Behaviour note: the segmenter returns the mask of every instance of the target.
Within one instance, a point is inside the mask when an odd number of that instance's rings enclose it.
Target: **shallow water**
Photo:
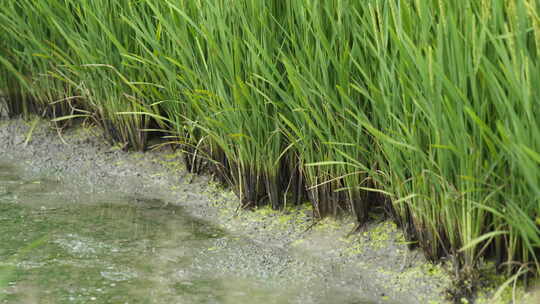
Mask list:
[[[264,280],[238,275],[234,269],[227,271],[213,271],[216,259],[209,256],[217,242],[227,242],[243,246],[243,240],[229,235],[211,224],[191,217],[180,207],[171,205],[157,199],[135,198],[125,194],[108,193],[97,197],[86,195],[66,196],[61,182],[51,179],[24,179],[16,167],[10,164],[0,164],[0,303],[287,303],[298,302],[298,296],[302,291],[302,284],[281,285],[269,278]],[[342,303],[365,303],[342,299],[326,294],[330,298]]]

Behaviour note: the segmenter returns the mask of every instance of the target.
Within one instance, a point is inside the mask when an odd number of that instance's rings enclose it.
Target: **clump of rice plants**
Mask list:
[[[146,117],[117,115],[121,111],[127,111],[149,106],[150,102],[142,92],[146,85],[143,79],[131,75],[136,75],[140,68],[125,61],[122,56],[130,52],[135,52],[138,46],[130,27],[116,17],[125,8],[116,1],[55,1],[47,2],[23,1],[15,3],[3,1],[2,24],[11,42],[2,60],[4,69],[5,82],[1,87],[6,87],[12,104],[24,110],[37,103],[42,110],[51,112],[57,121],[81,117],[92,118],[103,127],[111,140],[121,142],[142,150],[145,146],[146,134],[142,131],[150,124]],[[12,88],[22,88],[12,93]]]
[[[538,165],[534,159],[539,148],[535,128],[537,122],[531,120],[531,97],[539,94],[532,81],[537,78],[538,18],[535,5],[527,1],[511,1],[503,4],[493,1],[446,3],[441,1],[434,5],[416,2],[410,4],[373,2],[362,9],[362,21],[367,32],[362,38],[370,45],[372,64],[357,66],[362,77],[355,87],[371,105],[371,114],[361,123],[376,140],[377,171],[371,175],[385,192],[391,195],[399,222],[408,225],[421,246],[432,260],[449,255],[455,255],[461,274],[470,275],[482,259],[493,257],[509,270],[517,270],[521,265],[538,266],[540,228],[536,221],[539,208],[536,190]]]
[[[184,150],[187,169],[201,172],[208,163],[214,172],[236,189],[245,207],[269,203],[276,209],[308,199],[319,217],[353,212],[361,225],[369,221],[369,213],[382,206],[432,260],[453,256],[462,277],[474,277],[479,264],[490,258],[510,273],[540,273],[540,142],[539,121],[534,112],[538,97],[540,25],[537,2],[528,0],[432,1],[333,0],[329,1],[200,1],[85,1],[59,0],[43,2],[23,1],[0,1],[0,23],[4,37],[0,46],[0,92],[8,97],[10,112],[48,111],[58,122],[80,117],[93,119],[105,129],[111,140],[144,150],[147,129],[161,129]]]

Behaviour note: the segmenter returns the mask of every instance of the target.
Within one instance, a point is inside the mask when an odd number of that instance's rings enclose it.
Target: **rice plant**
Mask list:
[[[0,92],[8,97],[11,114],[40,111],[60,121],[82,117],[97,121],[113,141],[144,150],[148,129],[159,129],[170,134],[184,152],[187,169],[201,172],[205,163],[211,165],[213,171],[235,188],[245,207],[269,203],[275,208],[309,199],[317,216],[353,213],[361,225],[368,222],[372,211],[383,207],[433,261],[452,255],[463,277],[474,277],[478,264],[492,258],[510,273],[527,269],[539,275],[540,229],[540,132],[534,104],[539,95],[540,66],[538,57],[540,33],[539,3],[532,0],[430,1],[408,0],[254,1],[197,0],[167,1],[54,0],[45,2],[1,0],[0,9],[1,42],[0,47]]]

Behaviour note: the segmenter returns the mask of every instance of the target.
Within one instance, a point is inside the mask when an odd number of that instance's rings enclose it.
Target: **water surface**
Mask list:
[[[2,164],[0,168],[0,291],[0,298],[5,303],[246,303],[260,299],[268,302],[273,291],[251,285],[242,279],[233,277],[213,277],[203,269],[199,274],[192,263],[198,253],[208,250],[215,239],[226,237],[223,232],[209,224],[186,215],[181,208],[156,199],[131,198],[126,195],[111,194],[108,200],[96,200],[92,197],[78,196],[82,201],[64,201],[63,197],[55,195],[61,186],[60,182],[44,179],[22,180],[14,166]]]
[[[216,243],[225,242],[236,244],[241,251],[242,240],[231,236],[209,223],[190,217],[182,208],[154,198],[134,198],[127,194],[107,193],[98,197],[89,194],[67,195],[61,182],[45,178],[34,179],[22,178],[21,171],[11,164],[0,163],[0,303],[210,303],[278,303],[297,302],[302,284],[293,284],[285,287],[272,281],[271,277],[264,280],[237,275],[235,269],[215,271],[221,265],[212,265],[220,259],[210,258]],[[342,299],[341,303],[361,303]],[[333,299],[339,300],[339,296],[327,295]]]

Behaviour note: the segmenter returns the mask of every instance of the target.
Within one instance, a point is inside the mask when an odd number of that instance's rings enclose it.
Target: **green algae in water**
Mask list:
[[[278,272],[269,276],[258,274],[259,266],[265,267],[265,263],[251,265],[248,272],[241,272],[242,261],[228,262],[230,258],[243,258],[242,250],[250,245],[248,240],[227,234],[210,223],[188,216],[182,208],[154,198],[143,198],[111,192],[97,196],[81,192],[71,193],[55,179],[23,179],[15,167],[0,163],[0,264],[0,303],[226,303],[298,303],[307,289],[300,276],[295,284],[289,279],[284,280]],[[319,287],[310,286],[316,295],[307,302],[326,303],[351,303],[351,296],[332,289],[326,290],[322,282]],[[235,254],[227,256],[227,250],[232,250]],[[353,303],[371,303],[358,300]]]
[[[190,255],[207,247],[206,240],[223,236],[222,232],[204,223],[182,215],[179,208],[170,206],[157,209],[151,205],[140,203],[103,203],[57,208],[50,212],[20,204],[0,202],[0,211],[4,219],[0,228],[0,242],[4,245],[0,254],[0,259],[10,261],[10,273],[4,293],[4,300],[9,303],[32,302],[32,298],[40,298],[39,303],[87,303],[94,300],[103,303],[161,303],[167,298],[176,298],[175,294],[169,294],[157,278],[165,279],[160,272],[170,267],[176,268],[189,265]],[[20,253],[32,240],[45,238],[46,242],[24,255]],[[167,254],[165,260],[163,253],[168,249],[179,256]],[[182,252],[185,247],[178,244],[186,244],[189,252]]]
[[[43,200],[61,200],[62,197],[31,195],[25,192],[39,193],[39,189],[23,187],[30,182],[21,180],[11,167],[1,165],[0,170],[0,196],[0,298],[0,303],[183,303],[206,303],[210,301],[227,302],[232,299],[249,303],[254,298],[273,298],[271,290],[255,289],[241,280],[233,277],[221,278],[208,273],[195,271],[193,258],[212,245],[214,239],[227,237],[223,232],[210,224],[187,216],[180,207],[169,205],[159,200],[112,196],[109,201],[92,202],[92,197],[85,198],[90,202],[68,201],[52,205]],[[48,185],[34,180],[34,185]],[[254,295],[250,290],[258,290]]]

